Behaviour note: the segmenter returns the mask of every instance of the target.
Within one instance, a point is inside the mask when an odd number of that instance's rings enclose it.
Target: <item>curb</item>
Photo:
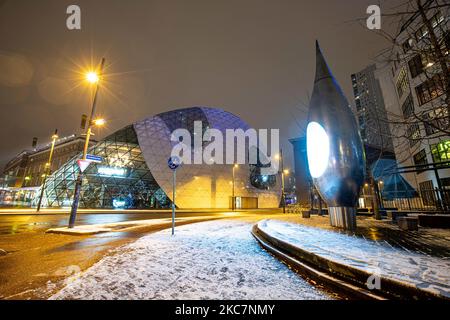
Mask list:
[[[372,274],[350,266],[334,262],[312,253],[269,235],[263,231],[255,224],[252,229],[252,234],[263,248],[267,250],[279,259],[290,265],[294,266],[297,272],[305,275],[334,288],[345,292],[350,296],[358,299],[381,300],[389,299],[404,300],[436,299],[449,301],[445,297],[434,294],[399,281],[382,277],[380,281],[381,283],[381,289],[368,290],[366,284],[367,280]]]
[[[52,228],[45,231],[45,233],[48,233],[57,234],[82,236],[85,235],[91,235],[108,232],[112,232],[114,230],[110,228],[100,228],[89,230],[88,229],[82,230],[76,228],[70,229],[66,227],[62,227],[64,228]]]

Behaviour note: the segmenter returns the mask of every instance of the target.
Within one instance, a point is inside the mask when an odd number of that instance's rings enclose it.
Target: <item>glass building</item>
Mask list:
[[[218,129],[224,133],[226,129],[241,129],[246,130],[250,127],[238,117],[221,109],[202,107],[192,107],[163,113],[132,124],[110,135],[90,148],[88,153],[103,158],[100,163],[91,163],[84,172],[82,187],[80,194],[80,208],[117,208],[150,209],[167,208],[171,207],[172,185],[172,172],[167,165],[167,160],[175,143],[169,139],[173,131],[180,128],[186,129],[194,136],[194,121],[202,121],[204,131],[209,128]],[[280,187],[276,175],[260,175],[261,165],[243,165],[236,168],[233,182],[233,165],[221,164],[208,165],[204,164],[186,165],[177,170],[177,208],[230,208],[233,200],[238,208],[255,207],[263,208],[278,207],[280,199]],[[71,159],[47,179],[43,200],[43,207],[71,207],[77,175],[79,171],[77,160],[81,158],[81,154]],[[209,143],[202,142],[204,146]]]

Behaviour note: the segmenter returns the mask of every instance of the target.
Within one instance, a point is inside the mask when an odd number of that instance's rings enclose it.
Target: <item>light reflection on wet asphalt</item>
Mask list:
[[[49,228],[67,226],[69,215],[65,215],[0,215],[0,235],[10,235],[33,231],[45,230]],[[79,214],[77,217],[77,224],[81,225],[88,224],[97,224],[110,223],[134,220],[156,219],[161,218],[168,218],[171,213],[119,213],[117,214]],[[126,235],[117,235],[120,233],[113,233],[113,237],[122,237]]]

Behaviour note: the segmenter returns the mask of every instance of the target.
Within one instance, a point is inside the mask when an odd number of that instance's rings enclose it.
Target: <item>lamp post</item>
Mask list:
[[[169,168],[173,171],[172,199],[172,236],[174,236],[175,226],[176,205],[175,203],[176,191],[176,170],[180,167],[181,163],[181,159],[179,157],[175,156],[171,156],[168,160],[168,164]]]
[[[287,212],[286,211],[285,184],[285,172],[287,175],[288,171],[286,169],[286,173],[284,169],[284,165],[282,149],[280,149],[280,153],[275,156],[275,159],[280,161],[281,167],[281,171],[280,169],[281,175],[282,193],[282,200],[283,213]]]
[[[367,198],[365,190],[369,186],[367,182],[365,183],[364,184],[362,188],[363,196],[364,203],[364,207],[367,208],[367,203],[366,205],[367,199],[365,198]]]
[[[232,211],[235,211],[235,169],[239,167],[238,166],[237,164],[234,164],[232,168]]]
[[[96,85],[93,99],[91,112],[87,126],[87,128],[82,160],[86,160],[90,137],[92,133],[92,126],[97,125],[99,126],[104,124],[104,119],[94,120],[97,98],[99,87],[100,78],[102,75],[105,62],[105,58],[102,58],[100,68],[99,75],[95,72],[89,72],[86,76],[86,80],[90,83]],[[74,196],[69,220],[69,228],[73,228],[75,224],[76,217],[79,201],[80,192],[82,184],[83,172],[79,170],[75,186]]]
[[[286,177],[289,173],[289,170],[287,169],[282,169],[282,187],[283,205],[283,213],[287,212],[286,211],[286,198],[285,185],[285,181]]]
[[[41,188],[40,196],[39,199],[36,212],[39,212],[41,208],[41,205],[45,187],[47,178],[51,171],[52,158],[53,156],[55,144],[58,137],[57,133],[58,129],[54,129],[56,130],[52,136],[52,140],[50,152],[48,161],[45,165],[44,175],[44,179]]]

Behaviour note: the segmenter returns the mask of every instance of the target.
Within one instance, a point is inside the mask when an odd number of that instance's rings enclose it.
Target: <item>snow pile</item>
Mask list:
[[[439,258],[395,248],[385,243],[381,243],[357,237],[293,223],[284,222],[275,220],[265,220],[258,223],[259,229],[271,236],[294,245],[302,249],[332,261],[354,267],[379,276],[405,282],[418,288],[445,296],[450,297],[450,258]]]
[[[131,244],[119,248],[115,254],[104,258],[93,266],[50,299],[327,299],[326,295],[322,293],[291,271],[283,264],[261,249],[251,235],[251,224],[245,222],[220,220],[177,227],[175,236],[171,237],[169,229],[146,236]]]

